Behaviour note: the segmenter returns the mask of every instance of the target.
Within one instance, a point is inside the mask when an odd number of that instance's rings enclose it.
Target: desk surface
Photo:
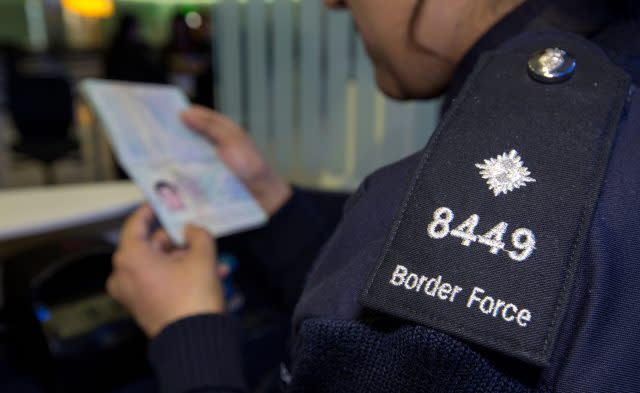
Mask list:
[[[123,216],[144,200],[143,196],[139,189],[131,182],[108,182],[87,184],[28,188],[0,191],[0,242],[44,234],[50,232],[68,229],[78,226],[95,223]]]

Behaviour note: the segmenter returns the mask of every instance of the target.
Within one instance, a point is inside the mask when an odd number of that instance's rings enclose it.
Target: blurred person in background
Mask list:
[[[198,40],[199,36],[196,32],[196,30],[187,24],[186,17],[182,14],[176,14],[173,19],[168,43],[163,50],[165,62],[172,73],[186,73],[194,75],[198,74],[201,70],[203,66],[202,61],[203,54],[208,54],[212,51],[210,46]]]
[[[271,218],[266,227],[241,235],[245,250],[255,256],[255,266],[293,316],[291,358],[282,360],[281,379],[286,391],[325,392],[640,392],[640,318],[636,312],[640,296],[640,246],[638,239],[640,171],[640,100],[635,86],[640,82],[640,27],[636,3],[622,1],[450,0],[325,0],[330,8],[350,10],[375,68],[377,84],[386,95],[400,99],[425,99],[446,93],[444,119],[425,150],[371,174],[348,202],[291,187],[267,165],[245,131],[222,114],[196,107],[183,114],[183,122],[215,143],[221,158],[245,184]],[[153,213],[147,205],[130,217],[123,230],[107,290],[130,310],[151,340],[150,357],[162,392],[246,392],[234,318],[226,312],[220,281],[215,274],[216,244],[205,231],[191,226],[186,229],[187,249],[174,248],[163,229],[152,232]],[[440,280],[463,280],[462,287],[440,285],[439,299],[431,300],[417,288],[420,273],[440,275]],[[481,301],[471,283],[481,286],[483,281],[499,292],[517,293],[512,303],[486,296]],[[480,218],[487,228],[505,219],[482,240],[495,246],[495,253],[482,248],[473,232]],[[537,236],[505,235],[508,221],[510,225],[531,225]],[[545,283],[566,273],[569,277],[561,295]],[[505,182],[504,196],[488,187],[475,168],[484,166],[491,187]],[[388,252],[403,254],[395,269],[386,265]],[[447,182],[428,183],[442,174],[449,175]],[[520,151],[490,159],[513,146]],[[410,262],[422,269],[408,275]],[[515,282],[530,289],[509,288]],[[521,308],[518,318],[508,312]],[[522,153],[530,174],[517,154]],[[537,312],[547,306],[551,314]],[[382,294],[373,299],[369,290]]]
[[[214,104],[214,78],[213,63],[214,57],[211,36],[211,28],[209,15],[190,10],[185,16],[181,13],[174,16],[169,41],[163,50],[163,56],[165,64],[175,82],[180,85],[185,83],[184,87],[190,94],[194,103],[212,108]]]
[[[109,79],[136,82],[159,83],[167,83],[167,75],[162,64],[155,56],[150,46],[145,43],[140,35],[138,19],[132,15],[126,15],[120,21],[118,28],[106,53],[105,58],[105,77]]]
[[[126,15],[121,18],[116,32],[105,54],[104,63],[105,78],[115,80],[131,82],[167,84],[169,80],[166,69],[149,45],[145,43],[140,35],[138,18],[133,15]],[[127,180],[128,176],[118,163],[117,172],[119,178]]]
[[[193,103],[211,108],[215,108],[215,86],[216,77],[215,62],[217,59],[217,54],[215,50],[217,46],[215,42],[214,30],[211,24],[211,18],[209,14],[201,14],[201,25],[195,30],[197,45],[202,57],[203,65],[202,70],[196,78],[195,91]]]
[[[6,49],[4,44],[0,43],[0,97],[2,97],[0,100],[4,106],[6,100],[7,88],[9,69],[9,65],[10,65],[8,57],[9,56],[5,53]]]

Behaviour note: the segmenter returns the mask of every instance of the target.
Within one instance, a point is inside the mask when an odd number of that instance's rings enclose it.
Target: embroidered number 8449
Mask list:
[[[462,245],[467,247],[476,242],[490,247],[489,252],[496,255],[501,251],[505,251],[513,261],[524,261],[530,257],[535,249],[536,242],[534,233],[530,229],[524,228],[519,228],[514,231],[511,236],[512,247],[517,250],[505,250],[505,245],[503,238],[509,225],[505,222],[501,222],[483,235],[475,235],[474,231],[479,222],[479,217],[476,213],[472,215],[454,229],[449,229],[454,218],[454,214],[450,208],[444,207],[440,207],[433,213],[433,220],[428,226],[428,235],[434,239],[442,239],[450,235],[462,239]]]

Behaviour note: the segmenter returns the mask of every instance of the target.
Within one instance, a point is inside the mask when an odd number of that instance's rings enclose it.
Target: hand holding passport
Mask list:
[[[262,225],[266,220],[266,215],[246,187],[225,165],[210,142],[185,126],[180,119],[179,114],[189,107],[189,102],[182,92],[175,87],[96,80],[85,80],[82,85],[82,91],[97,113],[121,164],[129,175],[142,190],[152,206],[156,215],[176,245],[184,245],[183,230],[186,223],[191,223],[206,229],[214,236],[220,237]]]

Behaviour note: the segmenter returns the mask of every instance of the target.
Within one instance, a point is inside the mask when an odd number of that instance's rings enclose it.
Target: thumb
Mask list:
[[[225,124],[225,120],[223,116],[207,108],[199,106],[194,106],[181,113],[181,119],[186,126],[195,131],[202,134],[215,144],[224,145],[232,134],[228,131],[229,127]]]
[[[214,241],[209,233],[205,230],[192,224],[187,224],[185,231],[185,237],[187,244],[189,248],[189,253],[194,252],[199,254],[206,253],[213,255],[216,249]]]

